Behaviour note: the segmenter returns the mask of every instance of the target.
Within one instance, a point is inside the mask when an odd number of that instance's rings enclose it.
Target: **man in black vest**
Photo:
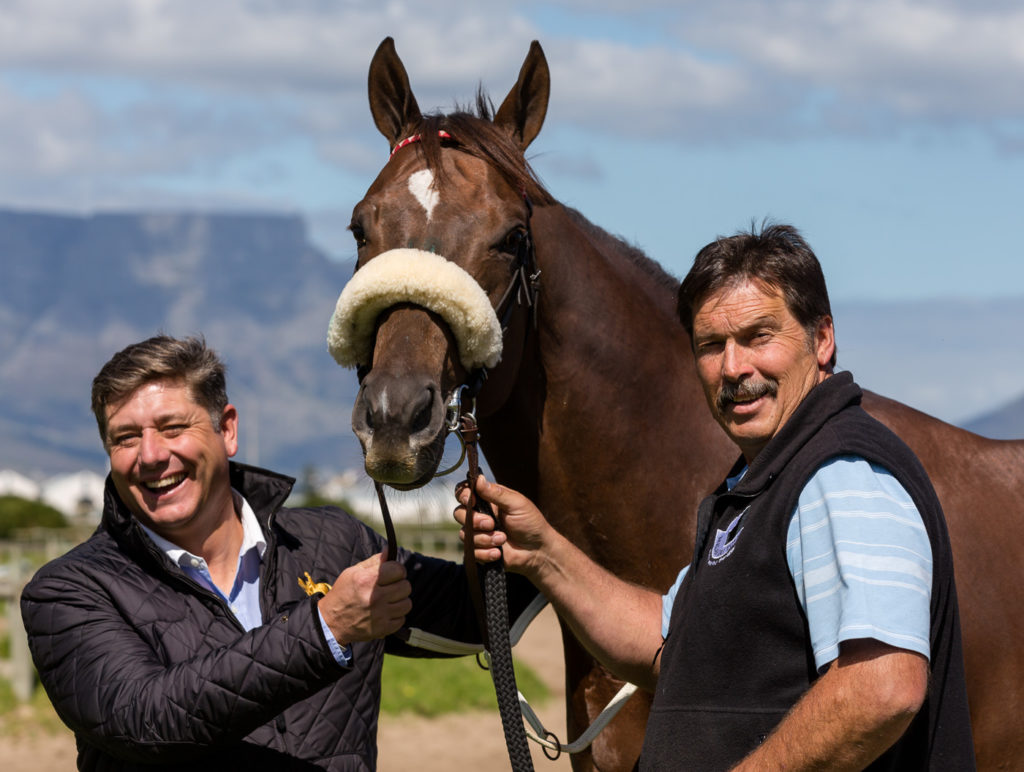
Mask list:
[[[518,493],[483,481],[477,491],[497,508],[504,531],[476,534],[477,559],[496,560],[500,546],[507,567],[525,574],[545,593],[585,646],[614,673],[655,692],[640,763],[643,769],[724,770],[804,769],[971,770],[974,766],[951,552],[941,507],[924,470],[907,446],[860,407],[861,392],[848,373],[834,374],[836,343],[825,281],[816,257],[794,228],[774,224],[761,231],[715,241],[699,252],[679,291],[679,317],[691,336],[698,371],[711,412],[742,453],[726,480],[700,505],[694,557],[666,596],[622,582],[591,561],[550,526],[532,504]]]

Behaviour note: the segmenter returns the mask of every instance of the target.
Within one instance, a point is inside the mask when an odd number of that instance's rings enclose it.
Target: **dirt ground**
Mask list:
[[[461,767],[479,772],[498,772],[510,769],[498,712],[476,711],[433,719],[382,717],[378,736],[380,772],[397,772],[414,768],[422,772],[444,772]],[[544,705],[532,705],[545,725],[565,742],[564,689],[561,639],[557,619],[549,606],[538,616],[515,649],[515,655],[531,666],[551,689],[552,697]],[[75,746],[70,732],[50,736],[36,732],[35,736],[14,738],[0,736],[0,767],[6,772],[69,772],[75,769]],[[553,762],[545,758],[539,747],[531,742],[535,769],[539,772],[560,772],[571,768],[566,756]]]

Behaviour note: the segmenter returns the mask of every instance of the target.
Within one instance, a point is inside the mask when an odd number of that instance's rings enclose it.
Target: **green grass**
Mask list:
[[[37,685],[30,702],[20,704],[15,696],[9,682],[5,679],[0,678],[0,736],[9,737],[19,737],[36,736],[40,734],[51,735],[68,731],[56,714],[42,688]]]
[[[413,659],[387,655],[383,666],[381,711],[386,714],[410,713],[430,717],[473,709],[497,710],[497,703],[490,673],[480,668],[474,657],[462,657],[451,659]],[[535,673],[521,661],[515,661],[517,687],[534,703],[540,704],[550,697],[550,692]]]
[[[476,709],[497,711],[497,704],[490,673],[479,668],[474,657],[446,659],[413,659],[388,655],[384,662],[381,710],[388,715],[407,713],[430,717]],[[0,736],[20,736],[51,735],[66,730],[51,706],[43,689],[38,684],[29,703],[19,704],[7,680],[0,677]],[[551,696],[550,691],[530,668],[520,661],[515,662],[518,688],[535,704],[542,704]]]

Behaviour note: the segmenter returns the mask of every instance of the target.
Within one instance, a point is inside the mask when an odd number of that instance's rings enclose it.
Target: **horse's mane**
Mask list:
[[[579,211],[570,207],[563,207],[567,213],[574,222],[596,242],[613,244],[618,252],[651,278],[659,285],[671,291],[675,295],[679,287],[680,280],[666,271],[659,263],[648,256],[639,248],[630,244],[622,238],[611,234],[604,229],[590,221]]]
[[[444,174],[440,159],[442,143],[451,144],[460,150],[483,160],[500,173],[511,186],[521,191],[536,205],[547,205],[555,202],[530,166],[517,144],[507,131],[493,123],[494,110],[489,98],[481,87],[477,94],[475,110],[457,105],[454,112],[447,114],[434,113],[423,116],[420,125],[414,130],[421,138],[420,144],[428,168],[433,171],[440,184],[444,184]],[[438,134],[443,130],[450,138],[443,138]]]
[[[498,171],[511,186],[522,191],[535,205],[550,205],[558,203],[541,182],[508,132],[493,123],[494,110],[489,98],[482,88],[477,93],[475,108],[456,106],[454,112],[448,114],[434,113],[423,116],[420,125],[414,129],[420,136],[419,146],[422,150],[427,167],[433,171],[440,184],[444,184],[444,173],[440,155],[443,144],[452,144],[462,151],[481,159]],[[599,243],[612,245],[616,250],[660,286],[670,290],[674,297],[680,281],[640,249],[594,224],[578,211],[569,207],[564,207],[568,214],[590,238]],[[443,138],[440,134],[443,130],[451,138]]]

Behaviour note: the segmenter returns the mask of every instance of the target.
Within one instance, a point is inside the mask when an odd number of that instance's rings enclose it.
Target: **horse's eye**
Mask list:
[[[349,226],[349,230],[351,231],[356,242],[357,248],[361,248],[367,244],[367,240],[364,229],[357,223],[353,223]]]
[[[517,255],[522,245],[526,233],[521,229],[517,228],[506,234],[499,247],[500,251],[513,256]]]

